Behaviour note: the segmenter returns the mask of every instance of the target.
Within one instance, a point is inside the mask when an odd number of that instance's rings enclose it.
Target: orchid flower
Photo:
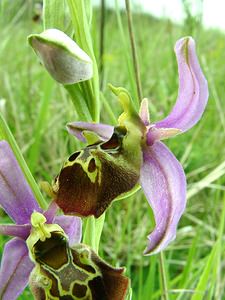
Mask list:
[[[123,274],[125,268],[114,268],[97,256],[91,248],[83,244],[78,243],[71,247],[69,245],[68,240],[64,232],[60,227],[56,229],[56,225],[46,224],[44,216],[37,212],[32,214],[31,221],[33,228],[27,240],[27,244],[31,260],[36,264],[30,277],[30,286],[33,294],[37,300],[46,299],[87,299],[124,300],[126,295],[129,281]]]
[[[195,41],[190,37],[186,37],[177,41],[175,47],[179,76],[179,88],[177,101],[169,115],[164,119],[155,123],[150,123],[147,102],[144,98],[142,102],[139,116],[132,106],[132,102],[128,93],[124,88],[110,88],[117,95],[124,108],[124,112],[119,119],[119,125],[115,127],[109,125],[80,122],[74,122],[67,125],[68,131],[82,141],[88,141],[88,146],[82,150],[76,152],[71,155],[56,178],[53,187],[56,202],[65,213],[86,216],[93,215],[98,218],[116,197],[131,190],[136,184],[140,184],[149,203],[153,210],[155,221],[155,227],[148,237],[148,244],[145,250],[145,255],[156,253],[164,249],[175,237],[178,223],[186,205],[186,179],[182,166],[172,153],[160,140],[173,136],[186,131],[195,125],[201,117],[207,104],[208,94],[207,82],[201,70],[195,51]]]
[[[114,268],[109,265],[94,253],[94,251],[84,244],[80,244],[81,238],[81,221],[79,217],[65,216],[55,216],[56,207],[53,203],[47,211],[43,212],[37,203],[29,187],[8,143],[4,141],[0,141],[0,204],[16,224],[0,225],[0,233],[15,237],[5,245],[0,270],[0,299],[5,300],[14,300],[20,295],[29,281],[29,284],[36,300],[47,299],[79,299],[85,297],[92,299],[123,300],[126,294],[129,282],[128,278],[123,275],[125,268]]]
[[[26,240],[30,234],[32,226],[31,223],[31,217],[33,213],[42,215],[46,222],[54,228],[62,228],[68,236],[71,244],[79,243],[81,238],[81,221],[79,217],[61,216],[55,216],[55,207],[51,205],[48,211],[43,212],[36,201],[32,192],[26,181],[24,176],[12,151],[9,145],[6,141],[0,141],[0,205],[16,224],[0,224],[0,234],[12,236],[15,237],[6,243],[2,257],[0,272],[0,299],[5,300],[14,300],[20,295],[27,285],[31,271],[34,267],[34,263],[30,259],[28,253],[28,249],[26,244]]]

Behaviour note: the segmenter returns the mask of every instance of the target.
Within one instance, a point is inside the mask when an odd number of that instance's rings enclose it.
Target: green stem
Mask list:
[[[1,114],[0,115],[0,132],[1,138],[5,139],[9,143],[20,166],[25,176],[25,177],[33,192],[35,197],[41,208],[46,209],[47,205],[47,204],[42,195],[39,188],[32,175],[27,165],[19,148],[14,137],[9,128],[5,120]]]
[[[76,111],[79,117],[80,118],[85,120],[83,121],[88,121],[92,120],[91,114],[87,105],[87,104],[84,99],[83,94],[80,89],[79,85],[64,85],[65,89],[67,90],[70,95]]]
[[[84,229],[83,239],[83,243],[88,245],[95,251],[96,251],[95,242],[95,234],[96,236],[95,227],[95,219],[92,215],[91,217],[89,217],[85,220]]]
[[[85,52],[91,57],[93,65],[93,78],[86,84],[86,88],[89,89],[89,95],[91,95],[91,108],[92,118],[94,122],[99,122],[100,112],[100,99],[99,82],[99,78],[97,65],[94,53],[90,31],[90,27],[85,9],[85,4],[83,0],[67,0],[68,5],[70,10],[71,18],[74,28],[76,39],[76,41]]]
[[[90,11],[90,16],[92,15],[91,10],[91,2],[80,0],[67,0],[70,12],[72,22],[74,29],[76,41],[85,52],[91,57],[93,65],[93,78],[90,80],[79,84],[79,88],[72,86],[65,86],[71,95],[79,115],[82,120],[84,115],[86,120],[86,121],[90,121],[99,122],[100,116],[100,101],[99,78],[98,70],[93,48],[90,29],[90,17],[88,20],[87,12]],[[104,222],[104,215],[97,219],[96,220],[93,216],[88,218],[84,222],[84,228],[83,243],[90,245],[97,253]]]
[[[43,24],[44,30],[51,28],[63,29],[64,27],[64,10],[65,12],[64,5],[64,0],[44,0],[43,3]]]
[[[162,288],[163,292],[162,295],[162,299],[167,300],[169,300],[168,291],[167,281],[166,274],[164,258],[163,252],[160,252],[159,254],[160,268],[160,272],[162,283]]]
[[[44,76],[43,85],[41,88],[43,92],[43,94],[40,100],[40,106],[38,114],[36,118],[36,122],[34,128],[33,134],[33,138],[34,142],[32,144],[28,154],[30,164],[29,165],[31,171],[33,174],[37,165],[40,153],[40,148],[42,140],[42,136],[44,132],[46,127],[46,123],[49,113],[49,108],[51,101],[54,84],[54,81],[48,76],[47,72]]]
[[[105,213],[104,213],[97,219],[95,219],[95,247],[96,253],[98,253],[100,240],[101,238],[102,231],[104,226],[105,218]]]
[[[101,93],[100,96],[100,98],[107,113],[108,113],[111,123],[111,124],[116,126],[118,122],[117,118],[116,118],[114,113],[110,105],[109,104],[109,103],[105,97],[103,93]]]
[[[105,34],[104,36],[105,30],[105,0],[101,0],[101,8],[100,25],[100,43],[99,47],[100,51],[99,58],[99,64],[100,82],[100,88],[102,91],[104,80],[104,64],[103,60],[104,50],[104,40]]]
[[[132,54],[133,63],[135,72],[136,81],[137,91],[139,99],[140,103],[142,99],[142,89],[140,75],[140,69],[138,61],[136,45],[133,28],[132,16],[130,8],[130,2],[129,0],[125,0],[126,4],[126,8],[128,20],[128,26],[130,39]]]

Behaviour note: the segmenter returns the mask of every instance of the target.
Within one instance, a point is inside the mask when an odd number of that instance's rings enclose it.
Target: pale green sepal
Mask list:
[[[63,32],[57,29],[48,29],[40,34],[33,34],[28,37],[28,41],[41,60],[44,65],[50,74],[55,80],[64,85],[68,84],[72,84],[76,83],[90,79],[93,75],[93,70],[92,61],[88,55],[68,36]]]
[[[94,144],[98,142],[101,142],[101,140],[98,135],[94,132],[88,131],[83,131],[83,135],[85,138],[88,144],[89,145]]]

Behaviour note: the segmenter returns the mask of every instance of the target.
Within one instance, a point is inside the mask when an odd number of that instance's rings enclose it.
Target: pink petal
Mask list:
[[[27,285],[28,283],[29,276],[34,266],[30,260],[28,254],[28,250],[25,241],[18,238],[14,238],[5,245],[1,263],[0,274],[0,300],[12,300],[16,299],[20,295]]]
[[[11,224],[8,224],[4,225],[0,225],[0,234],[5,235],[7,235],[21,238],[22,239],[26,240],[30,233],[31,227],[31,225],[30,224],[18,225]]]
[[[69,238],[69,242],[70,246],[72,246],[77,243],[80,243],[82,234],[82,223],[80,218],[79,217],[69,216],[56,216],[53,221],[53,223],[57,223],[58,225],[62,227],[62,228],[68,236]]]
[[[90,131],[96,133],[101,139],[101,140],[105,141],[107,140],[112,136],[114,128],[113,126],[99,123],[95,123],[77,122],[67,123],[67,129],[69,133],[75,136],[80,140],[84,142],[86,141],[86,140],[83,134],[84,131]]]
[[[175,51],[177,59],[179,76],[179,86],[178,97],[175,105],[170,113],[166,118],[161,121],[157,122],[156,125],[159,128],[176,128],[181,130],[186,131],[192,127],[198,122],[202,115],[206,106],[208,98],[208,87],[207,82],[203,74],[198,61],[195,50],[195,44],[194,40],[190,37],[186,37],[177,41],[175,47]]]
[[[18,224],[25,224],[30,222],[30,216],[34,210],[41,211],[28,184],[12,151],[9,145],[6,141],[0,141],[0,204],[9,216]]]
[[[44,213],[45,218],[46,216],[47,222],[48,223],[53,223],[53,220],[57,212],[57,211],[59,208],[55,201],[53,200],[50,204],[47,210]]]
[[[144,98],[141,103],[139,114],[140,117],[145,126],[148,126],[150,123],[149,113],[148,106],[148,99],[146,98]]]
[[[181,165],[174,156],[164,144],[160,142],[156,142],[153,146],[145,148],[143,156],[144,162],[141,169],[140,182],[149,203],[153,210],[155,218],[155,228],[148,237],[149,243],[145,251],[145,254],[151,254],[159,252],[162,250],[175,238],[177,225],[186,205],[186,181],[184,172]]]
[[[153,125],[149,128],[146,136],[147,144],[147,145],[152,146],[156,140],[157,141],[163,140],[165,139],[176,136],[177,134],[181,133],[181,130],[174,128],[158,128]]]

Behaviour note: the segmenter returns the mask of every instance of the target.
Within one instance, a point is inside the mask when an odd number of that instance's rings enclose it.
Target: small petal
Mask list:
[[[175,128],[158,128],[154,126],[153,126],[151,127],[150,127],[147,133],[147,145],[152,146],[156,140],[157,141],[167,139],[167,138],[175,136],[183,131],[180,130]]]
[[[65,84],[72,84],[90,79],[93,74],[93,69],[92,62],[89,56],[68,36],[63,32],[57,29],[49,29],[39,34],[33,34],[28,37],[28,41],[35,51],[50,74],[54,79],[60,83]]]
[[[26,181],[24,176],[12,151],[9,145],[6,141],[1,141],[0,144],[0,204],[9,216],[18,224],[24,224],[29,223],[31,214],[34,210],[41,211],[33,195],[31,190]]]
[[[57,212],[57,211],[59,208],[55,201],[52,201],[49,206],[47,210],[47,211],[44,212],[44,215],[47,220],[47,223],[54,223],[53,220]],[[48,185],[51,187],[49,184]]]
[[[160,142],[156,142],[152,147],[147,147],[144,152],[144,162],[141,171],[140,182],[149,203],[153,210],[155,218],[155,227],[152,233],[148,236],[149,242],[144,254],[151,254],[159,252],[162,250],[175,238],[177,225],[186,205],[186,181],[184,172],[181,165],[174,156],[164,144]]]
[[[146,98],[144,98],[141,103],[139,114],[140,117],[145,126],[148,126],[150,123],[149,113],[148,106],[148,99]]]
[[[5,235],[7,235],[22,238],[20,239],[26,240],[30,233],[31,227],[31,225],[30,224],[18,225],[14,225],[8,224],[10,225],[0,225],[0,234]]]
[[[34,266],[30,260],[28,254],[28,250],[24,241],[18,238],[14,238],[6,244],[3,253],[0,271],[0,299],[5,300],[12,300],[16,299],[22,292],[28,284],[29,276]]]
[[[198,122],[202,115],[206,106],[208,98],[208,87],[207,82],[203,74],[198,61],[195,50],[195,44],[194,40],[190,37],[186,37],[178,40],[175,46],[175,51],[177,59],[179,75],[179,88],[178,97],[176,103],[171,112],[166,118],[161,121],[157,122],[156,125],[159,128],[177,128],[183,131],[186,131],[192,127]]]
[[[83,132],[88,131],[96,133],[100,138],[102,141],[106,141],[107,140],[112,136],[114,128],[113,126],[99,123],[95,123],[77,122],[67,123],[67,129],[69,133],[75,136],[80,140],[84,142],[86,141],[85,136],[84,138]]]
[[[67,216],[56,216],[53,222],[56,223],[62,227],[62,228],[69,238],[69,242],[70,246],[73,246],[75,244],[80,242],[81,241],[82,233],[82,223],[80,218],[79,217]]]

